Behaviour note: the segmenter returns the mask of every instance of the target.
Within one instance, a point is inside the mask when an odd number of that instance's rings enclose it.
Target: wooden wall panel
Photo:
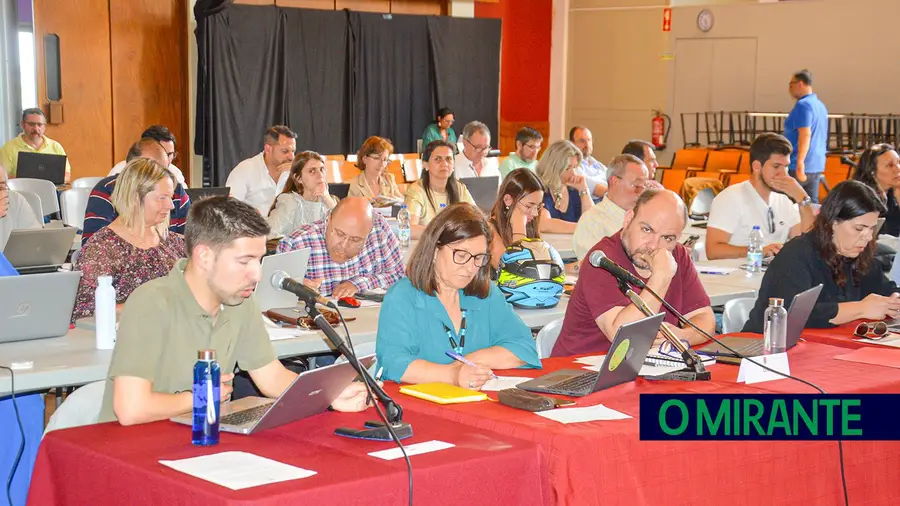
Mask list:
[[[346,9],[363,12],[378,12],[387,13],[391,12],[390,9],[391,0],[336,0],[335,5],[335,9],[338,10]]]
[[[167,126],[175,136],[178,152],[187,153],[188,131],[188,112],[191,105],[188,96],[186,59],[187,55],[186,0],[109,0],[112,67],[113,156],[116,161],[123,160],[130,145],[140,138],[140,134],[148,125],[159,124]],[[179,156],[175,163],[188,178],[190,173],[189,156]]]
[[[390,5],[391,13],[426,15],[441,15],[445,14],[444,7],[446,3],[442,0],[391,0]]]
[[[106,175],[114,163],[112,148],[112,102],[111,97],[109,7],[108,0],[80,0],[76,2],[53,0],[34,0],[34,11],[38,96],[38,101],[45,113],[49,111],[44,67],[43,36],[52,32],[59,36],[63,115],[63,123],[48,126],[47,135],[60,142],[68,154],[72,170],[72,178]],[[173,64],[181,65],[179,60]]]

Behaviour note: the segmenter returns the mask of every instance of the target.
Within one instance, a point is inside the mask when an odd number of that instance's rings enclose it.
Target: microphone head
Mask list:
[[[590,254],[589,259],[589,263],[594,267],[601,267],[603,261],[607,259],[606,254],[601,250],[595,250]]]
[[[282,270],[278,270],[273,273],[270,279],[270,282],[273,287],[277,289],[282,289],[282,285],[285,279],[289,279],[288,274]]]

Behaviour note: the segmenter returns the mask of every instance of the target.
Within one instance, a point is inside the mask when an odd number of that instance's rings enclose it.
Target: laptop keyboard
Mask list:
[[[755,341],[737,349],[742,354],[746,356],[761,356],[764,352],[764,340],[755,340]]]
[[[254,423],[261,419],[271,406],[273,403],[267,403],[262,405],[231,413],[220,418],[220,424],[231,425],[243,425],[249,423]]]
[[[550,393],[566,394],[570,392],[586,392],[591,390],[596,382],[600,372],[591,372],[570,378],[547,388]]]

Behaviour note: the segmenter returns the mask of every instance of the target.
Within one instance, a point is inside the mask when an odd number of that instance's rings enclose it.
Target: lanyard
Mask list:
[[[451,348],[458,354],[462,354],[465,343],[466,327],[467,323],[466,320],[467,310],[463,309],[461,313],[461,321],[459,334],[460,340],[458,344],[457,343],[453,336],[452,330],[445,325],[443,325],[448,337]]]

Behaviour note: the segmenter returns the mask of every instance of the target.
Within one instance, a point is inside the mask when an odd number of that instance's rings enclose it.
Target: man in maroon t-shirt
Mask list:
[[[687,212],[683,201],[673,192],[666,190],[646,190],[639,198],[633,210],[626,214],[622,229],[613,236],[604,238],[592,248],[583,261],[579,277],[569,303],[560,335],[550,356],[568,356],[587,353],[605,353],[620,326],[645,317],[619,290],[617,280],[605,270],[592,267],[589,262],[590,252],[601,249],[608,258],[642,279],[656,292],[663,295],[670,304],[700,328],[710,333],[714,331],[715,321],[708,297],[699,279],[688,252],[678,241],[687,221]],[[633,287],[655,314],[661,311],[666,313],[664,324],[678,337],[693,345],[705,342],[706,338],[690,327],[681,328],[675,315],[664,309],[652,295]],[[663,340],[662,334],[657,334],[657,344]]]

